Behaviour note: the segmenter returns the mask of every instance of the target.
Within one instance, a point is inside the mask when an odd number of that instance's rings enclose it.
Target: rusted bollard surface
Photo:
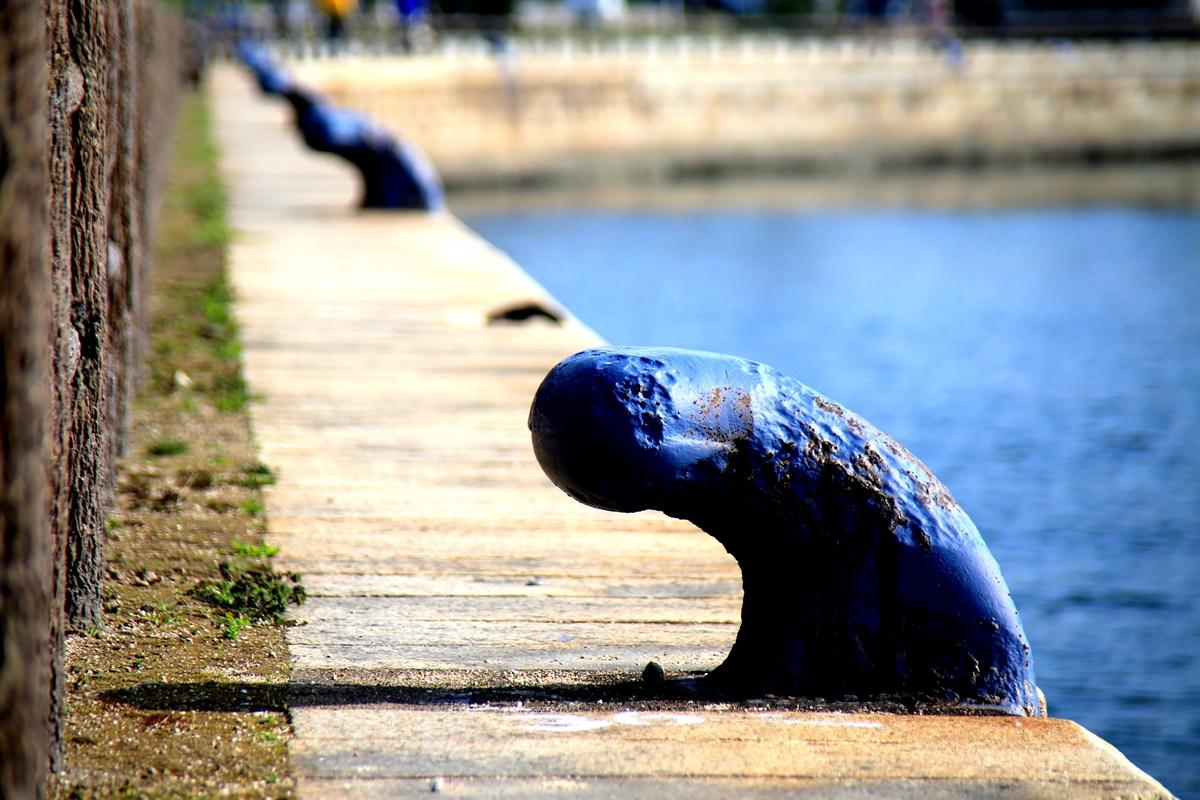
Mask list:
[[[708,679],[734,690],[827,698],[886,698],[912,704],[957,704],[1031,715],[1040,714],[1028,644],[1005,582],[974,524],[930,471],[899,444],[861,418],[766,365],[727,356],[683,350],[602,348],[579,353],[560,363],[544,378],[528,418],[537,460],[554,483],[581,502],[612,511],[656,509],[694,523],[719,540],[738,561],[743,573],[742,625],[728,658]]]

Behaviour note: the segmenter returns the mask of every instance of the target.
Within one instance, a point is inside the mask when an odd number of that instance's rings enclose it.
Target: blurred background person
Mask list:
[[[345,25],[347,18],[353,14],[357,7],[357,0],[316,0],[317,9],[326,17],[327,25],[326,29],[328,41],[332,44],[340,42],[345,33]]]

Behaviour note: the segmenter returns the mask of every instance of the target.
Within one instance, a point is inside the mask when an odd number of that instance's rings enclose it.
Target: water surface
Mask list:
[[[934,470],[976,522],[1002,566],[1032,642],[1037,673],[1054,715],[1070,717],[1096,732],[1181,796],[1200,796],[1200,494],[1200,214],[1124,207],[950,211],[825,210],[773,207],[692,207],[674,211],[566,210],[479,214],[466,221],[509,254],[587,324],[615,344],[677,346],[727,352],[767,362],[858,412],[899,440]]]

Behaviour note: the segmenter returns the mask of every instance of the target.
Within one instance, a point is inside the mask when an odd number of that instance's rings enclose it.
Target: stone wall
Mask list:
[[[329,94],[337,104],[367,112],[426,150],[451,186],[494,179],[533,180],[571,174],[612,174],[623,178],[729,169],[822,168],[830,165],[1090,157],[1133,152],[1200,151],[1200,46],[1193,44],[1083,44],[964,43],[959,50],[917,41],[854,42],[713,38],[628,42],[587,50],[531,43],[499,57],[480,51],[448,49],[419,58],[375,57],[293,60],[297,79]]]

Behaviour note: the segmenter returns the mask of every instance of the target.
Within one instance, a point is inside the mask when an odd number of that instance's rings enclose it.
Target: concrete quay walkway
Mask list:
[[[715,541],[684,523],[653,514],[615,515],[586,508],[563,495],[542,476],[530,448],[525,416],[535,388],[556,360],[599,340],[578,322],[487,325],[488,312],[512,303],[546,298],[542,288],[451,216],[355,212],[356,180],[338,161],[304,151],[281,102],[260,95],[236,67],[221,65],[212,70],[210,85],[235,237],[229,258],[244,342],[261,455],[280,475],[268,498],[270,539],[282,548],[280,567],[301,571],[312,596],[287,634],[293,670],[289,695],[295,733],[289,751],[301,798],[426,796],[615,798],[620,797],[1167,797],[1165,790],[1108,745],[1072,722],[991,717],[922,717],[781,710],[772,706],[660,698],[639,679],[647,660],[658,660],[672,677],[718,665],[736,636],[740,599],[738,567]]]

